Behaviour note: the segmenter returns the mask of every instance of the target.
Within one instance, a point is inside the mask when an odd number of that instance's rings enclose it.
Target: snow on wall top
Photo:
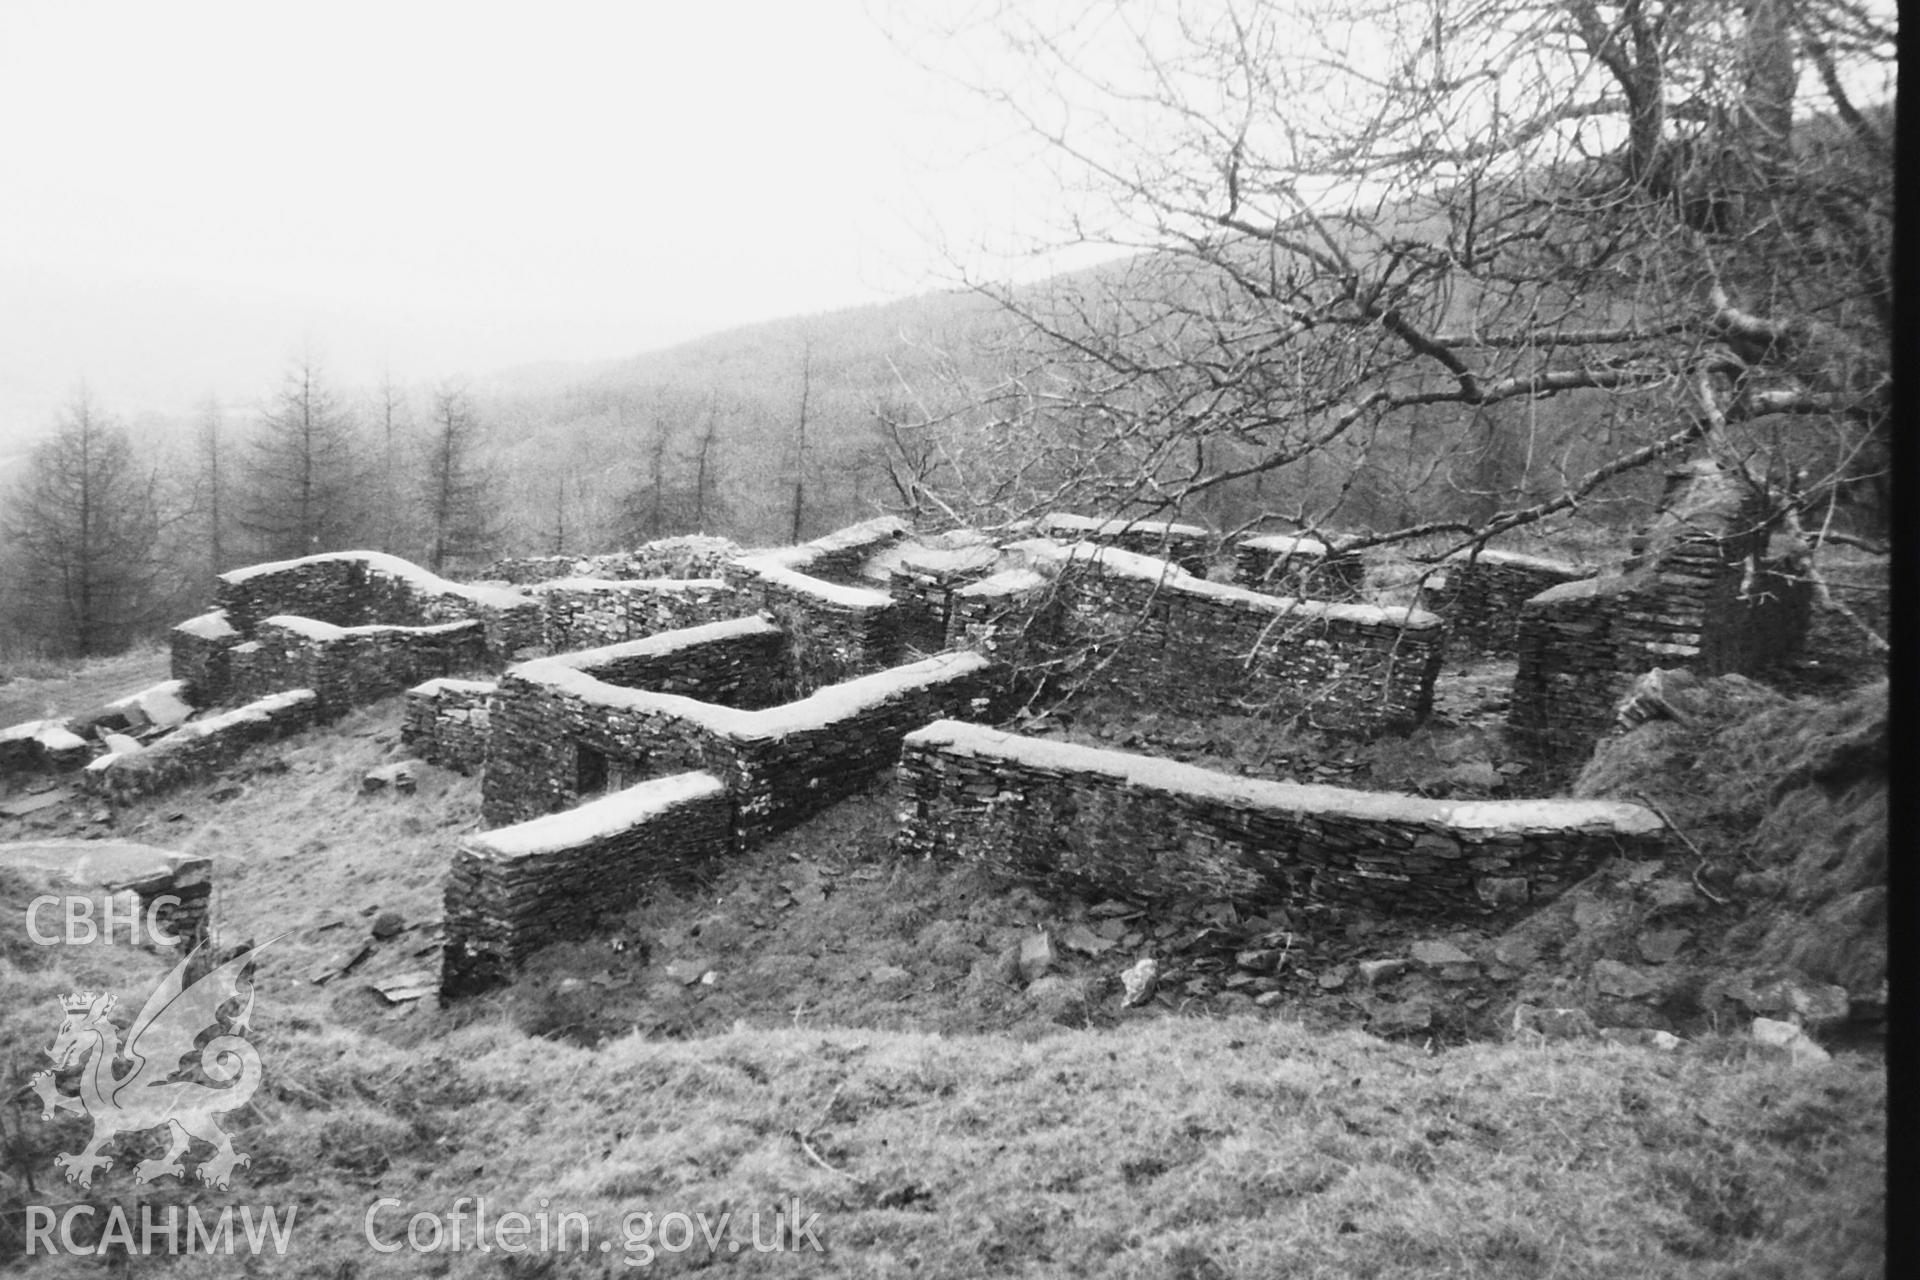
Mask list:
[[[780,628],[764,617],[756,615],[656,633],[650,636],[533,660],[513,668],[513,672],[527,679],[542,679],[539,668],[569,669],[587,672],[630,658],[660,657],[700,645],[753,636],[779,636]]]
[[[261,620],[260,627],[273,626],[318,641],[336,641],[346,638],[390,634],[425,635],[445,634],[475,628],[483,625],[476,618],[421,626],[406,626],[390,624],[370,624],[344,627],[300,616],[283,614],[270,616]]]
[[[908,550],[897,557],[897,571],[944,575],[988,569],[998,564],[1000,557],[998,549],[988,544],[956,548],[917,547]]]
[[[1261,551],[1270,551],[1282,554],[1324,557],[1329,553],[1329,547],[1324,541],[1306,536],[1276,535],[1266,535],[1241,540],[1239,546]]]
[[[390,554],[366,550],[323,553],[289,560],[245,566],[219,575],[222,581],[235,585],[256,578],[318,564],[342,562],[362,562],[369,569],[403,581],[422,593],[463,598],[475,604],[498,608],[525,606],[535,603],[521,591],[508,587],[477,586],[452,582],[414,563]]]
[[[718,736],[744,740],[779,739],[795,732],[823,728],[907,691],[989,667],[991,660],[970,651],[939,654],[915,663],[868,675],[820,690],[807,698],[760,710],[740,710],[673,693],[632,689],[611,685],[556,658],[541,659],[514,667],[510,673],[600,706],[685,719]]]
[[[1046,576],[1030,568],[1014,568],[1000,571],[988,577],[960,588],[955,595],[969,597],[982,597],[1019,594],[1045,588],[1051,582]]]
[[[891,606],[894,602],[887,593],[870,589],[836,584],[797,571],[781,561],[781,553],[776,552],[741,560],[741,566],[762,580],[851,609],[877,609]]]
[[[802,569],[823,555],[894,542],[909,535],[909,526],[900,518],[892,516],[879,516],[846,527],[807,542],[752,554],[742,559],[742,565],[756,562],[794,569]]]
[[[314,690],[302,688],[279,692],[207,718],[189,721],[179,727],[173,737],[205,737],[240,723],[267,719],[274,713],[317,700]]]
[[[240,633],[232,626],[224,610],[214,610],[177,624],[173,629],[206,639],[213,640],[229,639]]]
[[[186,682],[182,680],[166,680],[107,704],[107,709],[119,711],[136,709],[154,723],[163,727],[179,723],[191,716],[193,708],[186,698]]]
[[[1538,593],[1522,603],[1522,609],[1539,608],[1569,601],[1612,595],[1628,589],[1641,580],[1640,575],[1624,574],[1604,574],[1559,584]]]
[[[567,810],[469,836],[462,844],[463,851],[491,861],[509,860],[562,851],[621,834],[676,807],[692,802],[726,796],[726,787],[718,777],[706,772],[690,772],[643,781],[633,786]]]
[[[856,678],[818,691],[806,698],[758,711],[734,713],[746,721],[741,734],[757,738],[779,738],[798,730],[819,728],[848,717],[896,695],[991,667],[990,659],[971,651],[939,654],[924,660]]]
[[[19,723],[0,730],[0,742],[34,740],[47,750],[65,751],[87,746],[86,740],[71,732],[60,719],[42,719]]]
[[[440,677],[426,681],[407,690],[407,694],[433,697],[442,692],[464,693],[477,695],[493,693],[497,687],[496,682]]]
[[[1097,536],[1113,536],[1128,533],[1156,536],[1207,538],[1211,536],[1207,529],[1191,524],[1152,520],[1104,519],[1068,513],[1052,513],[1040,521],[1040,529],[1047,533],[1071,534],[1082,533]]]
[[[868,544],[906,536],[911,531],[905,521],[898,517],[889,515],[874,517],[814,539],[803,545],[817,554],[851,549]]]
[[[729,585],[722,579],[703,578],[697,579],[605,579],[586,577],[570,577],[531,584],[528,591],[544,594],[555,591],[623,592],[647,594],[673,594],[697,591],[726,591]]]
[[[1487,548],[1480,551],[1476,558],[1468,548],[1453,552],[1442,562],[1448,564],[1462,564],[1475,559],[1480,563],[1530,569],[1560,574],[1573,578],[1587,576],[1590,571],[1566,561],[1503,550]]]
[[[60,721],[47,719],[37,719],[19,723],[0,729],[0,742],[14,742],[34,739],[46,727],[62,727]]]
[[[1066,773],[1092,774],[1158,792],[1219,801],[1232,806],[1415,824],[1476,834],[1543,834],[1598,829],[1624,835],[1650,834],[1663,828],[1662,820],[1646,808],[1618,801],[1540,800],[1449,802],[1414,796],[1243,777],[1145,755],[1020,736],[960,721],[938,720],[906,736],[905,744],[939,747],[970,756],[1000,758],[1031,767]]]
[[[1160,584],[1162,588],[1191,596],[1204,596],[1252,611],[1369,625],[1390,625],[1413,629],[1439,628],[1443,622],[1437,615],[1417,609],[1331,602],[1274,595],[1195,577],[1168,561],[1097,544],[1083,542],[1064,546],[1053,544],[1054,551],[1035,551],[1036,543],[1018,544],[1024,552],[1040,560],[1052,559],[1057,563],[1092,562],[1099,571]]]

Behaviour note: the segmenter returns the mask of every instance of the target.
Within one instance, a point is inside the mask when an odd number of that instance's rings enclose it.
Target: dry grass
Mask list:
[[[1869,1275],[1880,1265],[1882,1073],[1861,1059],[1809,1071],[1749,1060],[1741,1047],[1716,1044],[1671,1057],[1624,1049],[1473,1047],[1435,1056],[1354,1033],[1316,1035],[1276,1022],[1159,1020],[1116,1032],[1068,1031],[1035,1042],[878,1031],[752,1029],[680,1043],[626,1036],[594,1051],[527,1037],[499,1023],[474,1025],[413,1048],[294,1018],[261,1025],[269,1080],[236,1134],[256,1158],[234,1200],[298,1207],[299,1275],[501,1274],[498,1256],[375,1257],[362,1236],[365,1211],[382,1195],[402,1201],[383,1229],[481,1193],[500,1209],[580,1211],[620,1250],[623,1219],[635,1211],[769,1212],[795,1198],[820,1220],[827,1255],[780,1258],[790,1274],[1332,1276]],[[111,978],[110,966],[64,955],[58,967],[5,974],[5,1043],[21,1049],[46,1038],[45,997],[68,983]],[[52,1150],[79,1137],[75,1121],[47,1125],[15,1106],[7,1116],[15,1175],[40,1172],[34,1203],[65,1203],[68,1187],[43,1185]],[[538,1259],[556,1274],[602,1274],[606,1258],[575,1253]],[[666,1273],[708,1261],[699,1250],[655,1259]],[[94,1200],[132,1199],[121,1173]],[[192,1188],[176,1194],[207,1205],[228,1199]],[[263,1008],[282,994],[263,978]],[[50,1259],[44,1275],[80,1267]]]
[[[1057,906],[962,876],[884,861],[885,800],[845,806],[702,885],[682,886],[633,913],[623,925],[637,958],[598,942],[556,949],[518,992],[452,1009],[384,1004],[364,978],[431,965],[440,875],[455,838],[478,819],[475,782],[427,770],[417,797],[361,797],[358,776],[398,752],[392,702],[259,753],[234,777],[126,809],[119,833],[212,856],[226,941],[286,934],[263,955],[256,1026],[267,1082],[230,1127],[254,1159],[228,1194],[190,1185],[134,1189],[126,1169],[153,1145],[126,1139],[89,1201],[296,1206],[296,1251],[264,1271],[325,1277],[601,1275],[624,1270],[626,1214],[731,1211],[741,1241],[744,1215],[792,1202],[818,1215],[826,1254],[741,1255],[779,1274],[1226,1276],[1845,1276],[1878,1274],[1882,1259],[1885,1081],[1878,1059],[1851,1053],[1807,1070],[1753,1057],[1743,1042],[1707,1040],[1670,1055],[1601,1045],[1467,1046],[1440,1052],[1268,1018],[1113,1013],[1057,1027],[976,969],[1010,931],[1048,921]],[[75,1191],[52,1176],[51,1156],[83,1138],[79,1119],[44,1122],[23,1087],[55,1029],[54,997],[80,987],[144,993],[168,958],[128,947],[35,948],[21,941],[28,884],[0,881],[0,1249],[31,1275],[99,1275],[96,1259],[17,1259],[25,1204],[68,1204]],[[383,1238],[401,1234],[412,1211],[446,1214],[463,1195],[505,1210],[584,1213],[611,1253],[376,1255],[363,1236],[367,1208],[386,1195],[404,1206],[381,1218]],[[313,967],[366,941],[372,915],[391,908],[409,925],[347,977],[314,985]],[[792,907],[738,896],[821,872],[833,889]],[[718,971],[712,988],[662,983],[664,965],[697,949]],[[665,1274],[732,1258],[721,1245],[652,1259]],[[256,1275],[244,1259],[193,1259],[182,1274]],[[881,992],[866,971],[876,961],[907,969],[910,981]],[[585,979],[619,970],[631,981],[616,990]],[[579,1035],[578,1013],[605,1023]]]
[[[75,663],[52,660],[8,661],[0,671],[6,678],[0,680],[0,727],[37,719],[63,717],[82,712],[169,679],[169,657],[166,649],[149,643],[115,656]]]

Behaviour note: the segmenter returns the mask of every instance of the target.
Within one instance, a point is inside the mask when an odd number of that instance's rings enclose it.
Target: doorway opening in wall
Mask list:
[[[608,790],[611,772],[609,759],[604,753],[583,744],[576,744],[576,794],[582,796],[602,794]]]
[[[608,754],[588,745],[576,743],[575,795],[582,797],[604,794],[625,789],[644,779],[644,774],[639,762]]]

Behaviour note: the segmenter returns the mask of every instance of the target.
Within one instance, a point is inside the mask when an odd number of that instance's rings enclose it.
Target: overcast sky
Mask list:
[[[860,0],[638,0],[565,3],[407,2],[318,4],[3,0],[0,24],[0,441],[48,426],[53,410],[82,377],[110,409],[182,411],[212,392],[235,404],[263,396],[291,353],[309,341],[342,381],[371,382],[384,365],[409,382],[536,361],[618,357],[736,323],[889,298],[937,287],[947,278],[935,231],[962,245],[1011,236],[1021,195],[977,106],[903,58]]]

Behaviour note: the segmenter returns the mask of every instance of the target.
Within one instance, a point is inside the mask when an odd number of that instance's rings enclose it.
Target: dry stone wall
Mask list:
[[[880,516],[839,530],[808,542],[749,557],[753,561],[773,564],[815,578],[844,585],[857,585],[865,581],[864,567],[880,552],[901,542],[910,532],[909,525],[895,516]]]
[[[542,603],[544,644],[549,651],[557,653],[602,646],[750,614],[757,607],[722,578],[620,581],[605,579],[569,578],[541,584],[532,590]]]
[[[0,844],[0,865],[64,890],[135,895],[139,919],[153,921],[161,932],[171,935],[180,954],[188,953],[204,939],[212,885],[212,867],[210,859],[126,840],[89,838],[47,838]]]
[[[752,604],[771,616],[788,638],[787,662],[797,689],[807,693],[894,664],[902,649],[900,626],[902,610],[888,594],[868,588],[843,585],[786,568],[764,557],[741,562]]]
[[[980,654],[947,654],[845,683],[793,702],[754,711],[728,707],[673,693],[623,688],[552,659],[519,665],[503,675],[492,711],[493,739],[483,785],[483,816],[491,826],[519,821],[562,809],[591,793],[674,772],[707,771],[724,778],[734,799],[737,834],[748,843],[794,824],[857,790],[894,762],[902,735],[940,716],[983,716],[997,711],[1003,675]]]
[[[685,628],[618,644],[561,655],[542,661],[552,668],[573,669],[608,685],[677,695],[738,709],[757,709],[788,700],[792,685],[782,666],[787,640],[780,629],[764,617],[752,616]]]
[[[1007,734],[977,725],[942,721],[906,736],[898,769],[908,806],[896,846],[905,853],[980,861],[1012,877],[1085,894],[1126,896],[1155,904],[1197,898],[1229,901],[1252,908],[1303,902],[1336,903],[1381,913],[1470,918],[1516,911],[1561,893],[1611,855],[1654,857],[1666,849],[1662,820],[1639,805],[1598,801],[1498,801],[1456,802],[1244,778],[1156,758]]]
[[[1303,536],[1269,535],[1243,539],[1235,546],[1235,582],[1251,589],[1277,595],[1309,599],[1350,600],[1357,596],[1365,575],[1365,564],[1357,555],[1335,552],[1321,540]]]
[[[442,992],[451,996],[509,979],[526,956],[547,943],[588,933],[610,916],[629,910],[649,887],[705,865],[733,850],[732,801],[725,784],[713,774],[693,772],[651,780],[564,812],[468,836],[459,845],[447,878],[444,899],[445,932]]]
[[[496,661],[506,660],[521,649],[541,643],[543,627],[539,603],[521,592],[505,588],[470,586],[451,582],[397,557],[368,550],[327,554],[251,566],[220,575],[216,584],[216,605],[237,632],[252,639],[256,626],[270,616],[290,615],[344,627],[384,624],[416,627],[477,619],[483,626],[486,652]]]
[[[406,690],[401,740],[415,755],[426,762],[470,775],[484,768],[490,737],[489,703],[497,687],[495,682],[439,678]]]
[[[649,776],[707,767],[708,739],[686,725],[683,708],[765,707],[780,699],[789,687],[782,659],[786,637],[767,620],[751,617],[518,665],[503,674],[489,708],[491,741],[483,784],[483,816],[490,826],[514,822],[563,809],[584,795],[618,789]]]
[[[1443,563],[1444,582],[1431,589],[1431,608],[1445,619],[1449,631],[1449,651],[1459,655],[1513,656],[1517,650],[1521,605],[1541,592],[1592,576],[1592,571],[1566,562],[1494,549],[1456,552]]]
[[[1197,578],[1207,577],[1208,559],[1216,540],[1210,531],[1200,526],[1182,523],[1150,520],[1103,519],[1067,513],[1053,513],[1039,521],[1039,533],[1064,544],[1086,542],[1171,561]]]
[[[188,700],[198,706],[215,706],[226,701],[230,686],[228,651],[244,639],[223,610],[215,610],[175,625],[170,632],[170,675],[184,683]]]
[[[231,710],[186,723],[135,753],[109,753],[94,760],[81,772],[82,790],[111,797],[154,793],[208,775],[228,765],[253,746],[287,736],[313,725],[318,717],[318,699],[313,689],[284,690]]]
[[[997,548],[985,543],[950,549],[932,548],[908,552],[888,567],[889,594],[897,606],[899,638],[905,647],[928,655],[948,647],[956,592],[995,573],[1001,559]]]
[[[700,579],[722,577],[726,567],[741,553],[737,545],[724,538],[702,535],[685,535],[655,540],[633,550],[585,557],[561,555],[504,559],[487,566],[477,577],[520,585],[536,584],[569,578],[612,580]]]
[[[354,707],[399,692],[427,678],[483,668],[487,662],[483,626],[478,620],[419,627],[381,625],[341,627],[301,617],[275,616],[256,623],[252,642],[229,649],[229,698],[255,699],[286,688],[310,688],[316,696],[315,716],[332,720]]]
[[[1429,713],[1444,642],[1442,620],[1422,611],[1278,597],[1195,578],[1165,561],[1084,543],[1062,549],[1042,542],[1018,544],[1033,557],[1033,571],[1051,579],[1051,590],[1040,591],[1013,571],[956,593],[956,611],[987,614],[988,620],[964,619],[969,634],[992,627],[988,652],[1017,642],[1021,649],[1007,658],[1024,669],[1048,668],[1053,679],[1078,682],[1148,708],[1173,707],[1278,717],[1302,716],[1319,728],[1366,734],[1417,723]]]
[[[1740,478],[1706,462],[1672,473],[1666,507],[1637,541],[1636,555],[1624,566],[1592,579],[1557,586],[1524,602],[1517,637],[1518,665],[1508,720],[1518,739],[1547,760],[1583,756],[1613,723],[1615,709],[1638,675],[1655,667],[1685,668],[1703,676],[1732,672],[1753,675],[1795,658],[1804,644],[1809,604],[1804,583],[1794,581],[1785,561],[1768,561],[1764,503]]]
[[[73,732],[63,720],[43,719],[20,723],[0,729],[0,774],[41,770],[56,771],[78,768],[92,755],[92,749],[86,739]]]

